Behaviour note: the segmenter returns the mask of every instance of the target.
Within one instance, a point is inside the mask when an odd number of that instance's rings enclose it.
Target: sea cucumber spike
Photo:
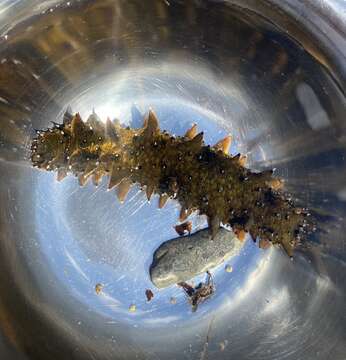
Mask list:
[[[242,229],[236,229],[234,232],[239,240],[242,241],[244,241],[246,234],[246,232]]]
[[[71,124],[72,131],[72,135],[73,134],[77,131],[79,126],[83,126],[84,124],[81,118],[79,113],[76,113],[73,117]]]
[[[78,181],[80,186],[84,186],[87,182],[89,178],[83,174],[80,174],[78,177]]]
[[[239,158],[240,160],[241,155],[242,154],[238,153],[231,158],[235,160],[239,163]]]
[[[62,125],[54,121],[51,121],[52,125],[53,123],[53,128],[60,128]]]
[[[120,202],[122,203],[124,202],[129,191],[132,185],[132,181],[130,179],[126,178],[120,183],[117,189],[117,196]]]
[[[69,157],[68,162],[67,162],[69,166],[71,166],[76,162],[77,162],[81,155],[81,153],[80,149],[77,148],[77,149],[73,151],[71,155]]]
[[[87,165],[83,174],[84,176],[84,177],[88,178],[92,176],[92,175],[96,170],[97,169],[94,164],[91,163]]]
[[[112,141],[117,142],[119,139],[119,135],[116,128],[114,123],[111,121],[109,117],[108,117],[106,122],[105,133],[106,137],[110,139]]]
[[[188,209],[184,206],[182,206],[181,209],[179,217],[179,221],[181,222],[186,220],[191,214],[192,213],[192,209]]]
[[[169,195],[165,194],[161,194],[159,200],[159,204],[158,206],[161,210],[164,207],[167,202],[169,198]]]
[[[144,135],[147,139],[151,137],[157,132],[159,131],[159,122],[155,114],[152,110],[149,110],[149,112],[146,121],[147,119],[147,123],[145,129],[143,133]]]
[[[280,179],[272,179],[266,182],[267,187],[268,186],[275,191],[282,189],[284,185],[284,180]]]
[[[203,132],[199,132],[193,139],[187,141],[186,143],[182,143],[181,146],[187,150],[189,151],[196,152],[200,151],[203,145],[203,137],[204,133]]]
[[[92,114],[90,114],[86,121],[87,124],[92,125],[97,124],[95,123],[101,121],[101,120],[95,111],[95,110],[94,108]]]
[[[120,120],[116,118],[113,120],[114,127],[115,125],[116,130],[119,130],[121,127]]]
[[[71,132],[75,142],[75,146],[78,147],[80,138],[82,137],[85,132],[86,126],[82,120],[78,112],[73,118],[71,124]]]
[[[215,144],[214,147],[215,149],[223,151],[227,155],[232,141],[232,137],[230,135],[222,139]]]
[[[115,165],[113,165],[111,174],[108,187],[109,190],[116,186],[120,184],[128,174],[128,171],[124,169],[117,169],[119,168]]]
[[[202,145],[204,133],[203,131],[199,133],[194,137],[194,138],[190,140],[190,143],[200,143]]]
[[[263,181],[266,183],[268,181],[272,180],[272,178],[273,170],[269,169],[270,170],[265,170],[261,172],[257,173],[253,173],[252,175],[254,178],[255,179]]]
[[[169,190],[173,192],[175,195],[179,190],[179,186],[177,180],[177,178],[176,177],[172,177],[169,179],[168,186]]]
[[[58,169],[57,176],[57,181],[59,181],[59,182],[63,180],[67,175],[67,173],[66,169],[62,168],[60,169]]]
[[[148,119],[148,121],[151,122],[151,121],[155,122],[157,128],[159,128],[159,121],[157,116],[153,110],[151,109],[149,109],[148,116],[149,114]]]
[[[72,111],[72,109],[70,105],[69,105],[66,110],[63,116],[63,124],[66,125],[70,124],[73,118]]]
[[[245,166],[247,162],[247,156],[245,155],[241,155],[239,158],[239,163],[242,167],[246,167]]]
[[[101,171],[95,171],[95,172],[92,176],[92,181],[95,186],[98,186],[102,178],[103,174]]]
[[[94,110],[93,112],[88,118],[86,122],[86,123],[89,127],[91,131],[92,130],[102,136],[105,131],[105,127],[103,123],[97,114],[96,114]]]
[[[51,160],[50,165],[52,168],[53,170],[53,168],[61,163],[62,157],[63,154],[59,154],[57,155]]]
[[[193,139],[196,136],[197,132],[197,125],[195,122],[190,129],[186,131],[185,135],[184,136],[189,139]]]
[[[150,199],[154,191],[154,186],[150,185],[146,185],[146,195],[149,202],[150,200]]]
[[[283,237],[285,238],[283,240],[282,238],[281,244],[284,249],[288,255],[288,256],[292,257],[293,253],[294,247],[295,242],[290,241],[290,238],[289,240],[287,235]]]
[[[254,229],[255,228],[250,228],[249,232],[251,237],[254,242],[256,242],[258,235],[258,230]]]

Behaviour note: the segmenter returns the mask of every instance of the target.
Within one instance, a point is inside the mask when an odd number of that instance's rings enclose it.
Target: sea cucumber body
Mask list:
[[[81,185],[85,184],[91,176],[96,186],[103,176],[109,175],[109,188],[117,187],[119,200],[123,202],[132,183],[138,183],[146,192],[149,200],[152,194],[160,194],[159,208],[170,198],[179,202],[182,208],[180,219],[184,220],[194,211],[198,211],[200,215],[206,215],[213,235],[217,232],[221,223],[232,226],[234,231],[247,231],[255,241],[257,237],[281,244],[287,252],[291,256],[304,221],[304,212],[296,208],[281,191],[276,191],[271,171],[255,173],[243,166],[239,155],[233,157],[224,152],[220,146],[210,146],[203,143],[203,133],[196,134],[191,129],[183,136],[173,136],[159,129],[158,121],[154,113],[150,111],[142,128],[136,129],[122,127],[118,121],[107,120],[105,125],[93,113],[85,124],[78,115],[65,114],[64,123],[46,131],[39,131],[32,144],[32,161],[34,166],[51,171],[57,171],[59,181],[70,172],[77,176]]]

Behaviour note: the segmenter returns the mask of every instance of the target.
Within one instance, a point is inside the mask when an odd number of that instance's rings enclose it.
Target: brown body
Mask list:
[[[46,131],[40,131],[32,144],[32,161],[35,166],[48,170],[57,170],[59,181],[70,172],[77,176],[82,186],[91,178],[96,186],[103,175],[110,176],[109,188],[117,187],[118,199],[123,202],[132,184],[139,183],[145,191],[149,200],[153,194],[159,194],[159,208],[163,207],[169,199],[174,199],[182,205],[180,220],[184,221],[194,211],[207,215],[209,225],[213,236],[219,228],[221,223],[232,226],[236,233],[242,234],[249,233],[255,241],[258,236],[271,242],[281,244],[291,256],[304,221],[305,213],[293,205],[280,190],[281,181],[272,177],[272,171],[254,173],[244,167],[244,157],[237,155],[232,157],[228,154],[231,138],[227,137],[212,147],[203,143],[203,133],[196,134],[196,124],[182,136],[175,137],[159,129],[158,119],[151,110],[144,122],[143,128],[138,129],[124,128],[119,123],[108,120],[105,125],[93,113],[85,124],[78,115],[65,114],[64,123]]]

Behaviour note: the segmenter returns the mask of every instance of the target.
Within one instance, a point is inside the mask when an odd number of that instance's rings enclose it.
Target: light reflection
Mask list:
[[[77,272],[83,276],[86,280],[90,281],[90,280],[83,270],[81,268],[76,261],[70,254],[67,250],[65,250],[65,254],[72,265],[76,270]]]
[[[270,268],[270,264],[273,258],[278,250],[272,247],[265,251],[262,256],[258,258],[256,265],[253,266],[249,274],[247,274],[245,282],[232,293],[232,295],[226,297],[223,303],[220,307],[220,312],[227,313],[231,311],[240,306],[243,301],[248,297],[255,288],[260,287],[262,282]]]
[[[330,125],[330,121],[326,112],[323,108],[317,96],[312,88],[308,84],[304,83],[300,83],[298,86],[296,91],[298,100],[303,108],[306,116],[307,121],[313,130],[317,130],[322,129]]]

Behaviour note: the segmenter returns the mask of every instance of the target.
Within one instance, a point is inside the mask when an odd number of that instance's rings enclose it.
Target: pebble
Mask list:
[[[164,288],[180,282],[187,281],[200,274],[212,269],[221,264],[226,260],[238,255],[244,243],[238,239],[232,231],[220,228],[212,240],[209,229],[203,229],[191,235],[183,236],[170,240],[160,245],[154,253],[153,261],[150,267],[150,274],[151,280],[157,288]]]
[[[103,285],[101,283],[97,283],[95,287],[95,291],[98,296],[101,292],[103,288]]]

